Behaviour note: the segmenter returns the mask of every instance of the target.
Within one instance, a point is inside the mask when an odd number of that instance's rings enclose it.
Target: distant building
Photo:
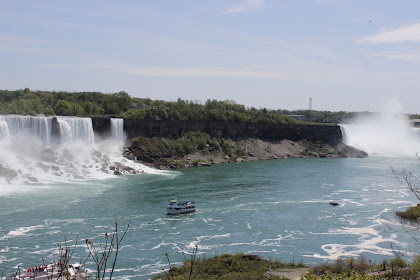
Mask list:
[[[412,126],[416,127],[420,127],[420,119],[411,119],[410,122]]]
[[[305,120],[305,116],[303,115],[287,115],[297,120],[300,120],[304,121]]]
[[[129,107],[129,109],[137,109],[138,108],[138,104],[134,103],[132,103]]]

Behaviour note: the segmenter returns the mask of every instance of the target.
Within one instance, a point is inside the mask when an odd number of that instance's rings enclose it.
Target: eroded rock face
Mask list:
[[[364,158],[368,156],[368,153],[365,152],[357,149],[353,147],[347,145],[341,142],[336,146],[336,149],[340,154],[343,157],[347,157]]]
[[[279,141],[285,139],[293,141],[299,141],[305,139],[312,142],[320,141],[334,146],[341,141],[341,131],[339,125],[280,125],[253,123],[206,122],[200,121],[152,120],[134,120],[126,119],[124,122],[124,130],[128,138],[134,138],[139,136],[148,137],[158,137],[177,138],[182,137],[187,131],[201,131],[206,133],[213,137],[221,137],[230,139],[243,138],[254,138]],[[99,124],[105,125],[106,124],[98,123],[94,128],[95,132],[103,128]],[[95,124],[96,119],[92,118]]]
[[[57,117],[53,117],[52,119],[51,130],[51,144],[55,145],[59,145],[62,144],[63,139],[63,135],[61,127]]]
[[[354,157],[362,158],[367,156],[367,153],[348,146],[342,143],[335,145],[331,145],[321,142],[311,142],[307,140],[295,141],[287,140],[275,141],[256,139],[244,139],[236,141],[231,139],[228,140],[232,153],[229,157],[221,148],[199,150],[195,150],[188,154],[180,156],[175,153],[168,156],[163,151],[161,155],[148,151],[148,147],[166,139],[164,138],[144,138],[141,146],[132,146],[123,155],[128,158],[134,157],[140,161],[159,169],[167,169],[197,166],[206,166],[228,162],[237,162],[276,159],[297,158],[331,158]]]

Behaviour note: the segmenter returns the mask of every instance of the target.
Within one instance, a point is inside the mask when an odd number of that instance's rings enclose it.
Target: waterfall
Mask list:
[[[67,117],[57,117],[61,125],[63,133],[63,138],[64,142],[68,141],[83,141],[91,145],[94,141],[94,134],[92,126],[92,120],[89,118]]]
[[[156,171],[141,164],[125,159],[122,155],[124,142],[123,119],[111,119],[111,137],[95,141],[94,133],[91,118],[53,116],[55,117],[38,117],[14,115],[0,115],[0,194],[4,184],[32,184],[62,182],[87,179],[102,179],[110,176],[141,173],[145,172],[156,173]]]
[[[2,139],[9,138],[9,131],[8,126],[6,122],[3,117],[4,116],[0,116],[0,140]]]
[[[409,126],[407,121],[400,119],[384,118],[375,118],[373,119],[367,119],[351,124],[342,124],[340,125],[343,137],[343,142],[348,145],[364,151],[371,155],[394,156],[406,156],[411,157],[416,155],[416,153],[420,153],[420,129]]]
[[[60,140],[66,142],[79,141],[83,141],[89,144],[94,143],[94,134],[92,126],[92,122],[90,118],[62,117],[38,117],[14,115],[5,115],[0,117],[0,137],[12,137],[16,140],[20,140],[29,137],[34,137],[41,141],[44,145],[49,145],[51,139],[53,128],[53,118],[56,118],[58,125],[58,130],[53,133],[63,133],[58,137],[63,138]]]
[[[111,118],[111,134],[112,138],[118,141],[122,141],[124,140],[123,125],[124,127],[123,119]]]
[[[49,132],[50,124],[51,120],[47,118],[43,117],[22,116],[18,115],[2,115],[3,122],[3,126],[7,126],[8,133],[8,137],[13,136],[18,139],[30,135],[40,139],[45,143],[49,143],[49,138],[50,134]]]

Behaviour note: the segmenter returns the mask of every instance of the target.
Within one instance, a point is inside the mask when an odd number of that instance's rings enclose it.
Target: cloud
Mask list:
[[[255,10],[264,8],[266,5],[265,0],[245,0],[247,1],[241,3],[237,3],[233,5],[228,9],[223,12],[229,14],[234,13],[245,13],[250,12]]]
[[[390,58],[389,59],[403,60],[409,62],[419,62],[420,60],[420,51],[414,52],[407,52],[403,53],[403,52],[400,53],[388,51],[383,51],[385,52],[371,52],[367,54],[371,56]]]
[[[140,67],[132,65],[107,65],[103,66],[98,66],[98,68],[113,70],[120,73],[142,76],[165,77],[190,78],[236,78],[259,79],[286,79],[287,77],[283,73],[263,71],[256,71],[244,69],[226,68],[224,67],[216,68],[182,67],[152,66],[144,66]]]
[[[418,24],[411,25],[397,29],[389,31],[381,32],[366,37],[359,41],[361,43],[382,44],[380,43],[391,43],[414,42],[420,42],[420,23],[416,23]]]
[[[40,39],[28,37],[25,37],[17,35],[0,33],[0,39],[3,43],[4,44],[8,43],[6,44],[27,45],[42,45],[51,43],[51,41]]]

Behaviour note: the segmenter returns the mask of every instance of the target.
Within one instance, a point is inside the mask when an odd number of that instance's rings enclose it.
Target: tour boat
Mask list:
[[[196,203],[193,201],[177,202],[176,198],[175,200],[171,200],[171,201],[167,208],[167,214],[170,215],[182,214],[191,213],[196,211]]]

